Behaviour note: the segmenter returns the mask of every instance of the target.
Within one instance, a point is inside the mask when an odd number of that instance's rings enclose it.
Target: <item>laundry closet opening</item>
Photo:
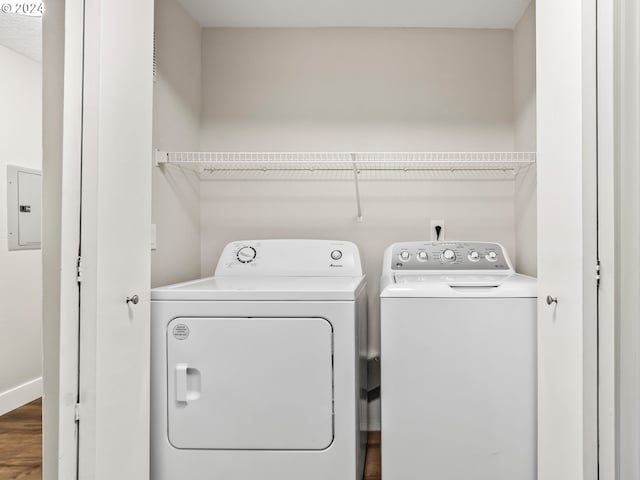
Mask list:
[[[495,2],[495,8],[475,6],[460,14],[440,2],[378,2],[361,9],[321,3],[284,11],[275,7],[248,11],[230,1],[156,0],[153,147],[162,152],[196,152],[189,162],[163,162],[153,169],[153,241],[151,286],[155,287],[212,275],[224,246],[233,240],[291,238],[340,239],[357,243],[367,277],[369,324],[369,357],[379,354],[379,282],[382,251],[393,242],[431,239],[432,220],[443,221],[444,240],[498,241],[509,251],[518,272],[536,275],[536,139],[535,4],[526,0]],[[474,168],[442,160],[433,168],[405,169],[397,152],[469,153]],[[348,162],[361,152],[384,154],[385,168],[354,172]],[[503,152],[510,161],[527,151],[526,162],[498,162],[494,153],[482,168],[480,153]],[[219,171],[203,160],[216,159],[216,152],[233,153]],[[369,429],[379,430],[379,409],[376,403],[370,407]],[[321,160],[303,169],[294,161]],[[246,169],[241,163],[262,152]],[[295,152],[311,152],[321,156],[306,157]],[[417,157],[424,168],[428,157]],[[288,153],[285,161],[272,156]],[[359,222],[356,195],[362,216]]]

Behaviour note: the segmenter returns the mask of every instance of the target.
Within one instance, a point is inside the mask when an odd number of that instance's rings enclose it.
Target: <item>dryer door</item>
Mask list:
[[[333,441],[333,365],[332,356],[333,328],[327,320],[320,318],[178,318],[170,322],[167,329],[168,437],[173,447],[185,449],[298,450],[321,450],[327,448]]]

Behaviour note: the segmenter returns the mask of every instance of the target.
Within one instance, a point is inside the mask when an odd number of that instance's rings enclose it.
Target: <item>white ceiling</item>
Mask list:
[[[188,13],[204,27],[448,27],[471,28],[514,28],[531,0],[180,0]]]
[[[42,25],[40,16],[26,16],[14,14],[0,14],[0,45],[7,47],[35,61],[40,62],[42,54]]]

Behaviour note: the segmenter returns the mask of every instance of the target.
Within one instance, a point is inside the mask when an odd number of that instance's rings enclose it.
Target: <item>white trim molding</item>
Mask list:
[[[5,414],[28,403],[41,397],[43,389],[42,384],[42,376],[8,390],[4,392],[0,393],[0,416]]]

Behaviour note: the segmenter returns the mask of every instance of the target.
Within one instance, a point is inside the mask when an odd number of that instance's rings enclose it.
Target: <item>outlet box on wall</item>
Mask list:
[[[8,250],[25,250],[41,248],[41,218],[42,184],[41,171],[15,166],[7,165],[7,194]]]
[[[445,223],[443,219],[435,219],[430,221],[430,239],[433,241],[440,241],[445,240],[446,237],[445,232],[446,234],[445,227]]]

